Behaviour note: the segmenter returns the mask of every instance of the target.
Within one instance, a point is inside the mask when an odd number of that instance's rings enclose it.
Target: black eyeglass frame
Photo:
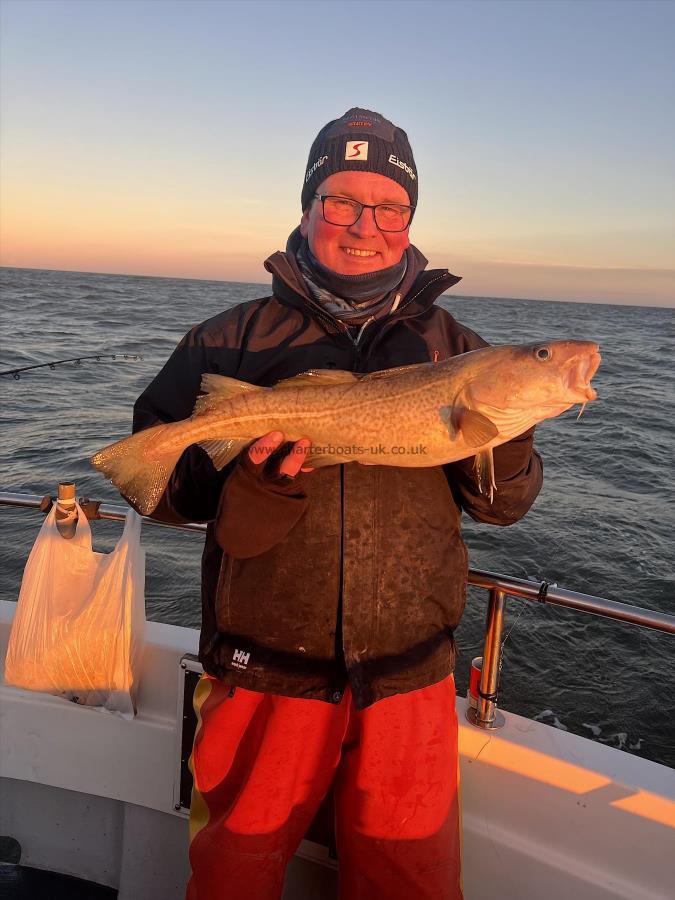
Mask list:
[[[322,214],[325,221],[338,227],[351,227],[357,223],[361,216],[365,208],[372,209],[375,223],[378,230],[388,233],[401,233],[405,231],[409,228],[413,218],[416,207],[411,205],[395,203],[384,203],[372,205],[362,203],[351,198],[338,195],[325,195],[313,194],[314,198],[320,200],[322,204]],[[345,200],[357,204],[361,208],[355,220],[351,223],[347,225],[332,222],[326,218],[325,211],[325,199],[334,199]],[[384,229],[378,224],[375,210],[382,206],[394,206],[409,210],[410,217],[406,225],[400,229]]]

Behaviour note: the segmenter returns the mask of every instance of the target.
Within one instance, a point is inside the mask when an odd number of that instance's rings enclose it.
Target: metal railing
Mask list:
[[[467,583],[489,591],[480,682],[474,706],[470,706],[466,716],[471,723],[481,728],[492,729],[500,727],[502,720],[497,709],[504,611],[507,595],[540,603],[551,604],[675,635],[675,616],[595,596],[563,589],[544,581],[540,583],[470,568]],[[24,494],[0,492],[0,506],[6,506],[47,511],[50,498]],[[122,521],[126,518],[127,507],[120,504],[94,504],[95,512],[92,518]],[[177,524],[159,522],[144,515],[143,522],[152,525],[201,532],[205,532],[206,525],[193,523]]]
[[[539,583],[494,573],[470,569],[467,583],[490,591],[486,617],[485,638],[479,690],[475,699],[476,705],[469,708],[466,718],[478,727],[492,729],[499,727],[503,724],[497,710],[498,689],[500,669],[501,639],[506,597],[511,596],[536,602],[555,605],[675,635],[675,616],[644,608],[561,588],[544,581]]]
[[[49,504],[45,502],[51,499],[49,494],[44,497],[20,493],[0,492],[0,506],[40,510],[46,513],[49,509]],[[122,504],[100,503],[96,502],[96,513],[89,519],[98,519],[118,521],[125,521],[128,507]],[[155,526],[174,528],[205,533],[207,525],[196,523],[166,523],[155,520],[147,516],[142,516],[142,523]],[[78,502],[82,505],[91,502],[84,498],[79,498]]]

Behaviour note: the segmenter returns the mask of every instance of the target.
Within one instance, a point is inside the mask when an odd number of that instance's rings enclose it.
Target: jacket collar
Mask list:
[[[416,247],[410,245],[406,251],[408,258],[408,266],[401,287],[402,298],[397,309],[389,318],[400,318],[417,315],[430,307],[442,293],[460,281],[461,277],[453,275],[446,269],[426,270],[428,261]],[[289,236],[286,252],[278,251],[271,255],[264,263],[265,269],[273,275],[272,287],[273,295],[285,303],[298,307],[310,307],[321,310],[324,316],[327,315],[309,294],[295,257],[295,252],[301,240],[299,227]],[[343,330],[342,326],[335,320],[338,330]]]

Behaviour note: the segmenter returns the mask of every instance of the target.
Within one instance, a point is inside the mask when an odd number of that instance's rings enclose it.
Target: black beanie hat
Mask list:
[[[418,191],[417,174],[411,148],[405,132],[377,113],[359,108],[351,108],[340,118],[330,122],[321,129],[311,147],[301,197],[302,211],[307,208],[318,186],[332,174],[342,171],[366,171],[381,174],[401,184],[407,190],[412,207],[417,205]]]

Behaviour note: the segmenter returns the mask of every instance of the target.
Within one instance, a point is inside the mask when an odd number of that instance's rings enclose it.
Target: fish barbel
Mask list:
[[[312,442],[305,465],[316,467],[350,462],[407,467],[436,466],[474,456],[480,491],[492,497],[494,482],[492,448],[521,434],[539,422],[557,416],[577,403],[584,405],[598,396],[589,383],[601,362],[597,343],[577,341],[554,341],[531,344],[489,347],[461,354],[441,362],[417,364],[366,374],[335,370],[311,370],[267,388],[213,374],[205,374],[192,417],[178,422],[158,425],[111,444],[91,457],[93,466],[104,473],[143,515],[153,512],[182,453],[192,444],[200,444],[220,470],[255,439],[273,430],[282,432],[288,442],[306,438]]]

